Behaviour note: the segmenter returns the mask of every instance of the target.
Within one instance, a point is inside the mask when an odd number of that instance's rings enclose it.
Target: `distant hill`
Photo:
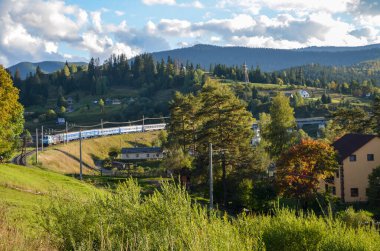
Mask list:
[[[27,62],[21,62],[15,65],[9,67],[8,69],[12,74],[13,76],[16,71],[16,69],[19,69],[22,80],[23,79],[27,78],[26,77],[30,72],[35,73],[37,66],[40,66],[41,70],[45,73],[51,73],[59,70],[63,68],[65,63],[66,62],[52,61],[44,61],[35,63]],[[88,64],[85,62],[69,62],[69,65],[74,64],[78,66],[84,65]]]
[[[311,64],[318,64],[332,66],[347,66],[359,63],[365,61],[380,59],[380,44],[358,47],[312,47],[292,50],[280,49],[255,48],[239,47],[223,47],[199,44],[192,47],[171,50],[153,53],[155,60],[167,59],[168,56],[183,63],[190,62],[194,64],[199,64],[207,69],[212,64],[221,63],[229,66],[236,65],[242,65],[245,61],[249,67],[254,67],[258,66],[265,71],[270,71],[279,70],[295,66]]]

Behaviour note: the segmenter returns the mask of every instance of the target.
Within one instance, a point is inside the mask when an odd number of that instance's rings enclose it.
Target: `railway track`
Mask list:
[[[21,154],[13,158],[12,161],[13,164],[26,166],[27,163],[26,162],[27,157],[32,155],[35,154],[35,150],[31,150],[33,151],[29,151],[23,154]]]

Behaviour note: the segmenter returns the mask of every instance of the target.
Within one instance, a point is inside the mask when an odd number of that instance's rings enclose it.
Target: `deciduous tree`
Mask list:
[[[24,111],[22,105],[18,101],[19,97],[19,93],[18,89],[14,87],[12,81],[11,77],[0,64],[0,156],[4,159],[8,159],[17,146],[18,142],[18,136],[22,133],[24,124],[23,111]]]
[[[327,143],[322,141],[309,139],[304,139],[298,144],[291,147],[286,151],[284,151],[277,162],[277,167],[276,180],[281,193],[288,197],[294,197],[300,199],[307,199],[317,192],[321,180],[332,176],[338,167],[335,149]]]
[[[282,152],[282,151],[288,147],[293,135],[291,130],[294,130],[296,125],[295,121],[294,112],[293,108],[290,105],[289,98],[285,97],[283,93],[279,93],[273,100],[270,109],[270,121],[268,125],[264,130],[262,134],[263,138],[268,142],[268,150],[272,157],[273,158],[277,158]]]

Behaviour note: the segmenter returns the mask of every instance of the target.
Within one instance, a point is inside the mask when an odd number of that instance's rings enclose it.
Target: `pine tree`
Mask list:
[[[199,126],[196,115],[199,109],[199,99],[191,94],[187,95],[182,95],[181,93],[177,92],[174,97],[174,98],[170,103],[170,107],[171,119],[168,126],[169,130],[169,141],[171,145],[179,145],[184,153],[189,151],[196,152],[196,134]]]
[[[380,136],[380,96],[378,95],[376,95],[372,103],[372,118],[373,122],[374,130],[377,134],[378,135]]]
[[[234,172],[240,168],[249,168],[252,162],[248,159],[252,156],[252,149],[250,143],[253,136],[252,125],[254,120],[251,113],[247,111],[245,105],[237,98],[229,87],[210,80],[208,80],[202,89],[200,95],[202,106],[198,113],[198,118],[202,123],[197,137],[200,150],[199,155],[203,156],[203,160],[207,158],[207,151],[209,143],[213,143],[213,149],[220,152],[219,158],[221,162],[223,191],[223,200],[225,207],[227,200],[227,175]]]

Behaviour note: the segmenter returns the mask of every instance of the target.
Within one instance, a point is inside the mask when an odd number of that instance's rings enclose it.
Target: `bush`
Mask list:
[[[344,211],[338,213],[337,216],[341,221],[345,223],[349,226],[352,227],[357,228],[360,226],[362,226],[370,224],[373,222],[372,215],[373,217],[372,213],[368,212],[369,211],[360,210],[357,212],[351,207],[350,207]]]
[[[318,217],[313,214],[299,214],[287,209],[275,210],[273,216],[260,215],[256,216],[243,214],[231,219],[217,211],[209,211],[198,203],[194,203],[184,189],[180,186],[163,183],[161,189],[146,197],[142,197],[140,187],[131,179],[119,186],[115,192],[102,196],[94,196],[85,202],[73,196],[58,197],[53,199],[51,203],[41,211],[39,223],[45,228],[49,238],[57,248],[64,250],[121,250],[125,249],[132,250],[303,250],[377,250],[380,239],[379,233],[372,227],[362,227],[352,228],[340,220],[329,217]]]

